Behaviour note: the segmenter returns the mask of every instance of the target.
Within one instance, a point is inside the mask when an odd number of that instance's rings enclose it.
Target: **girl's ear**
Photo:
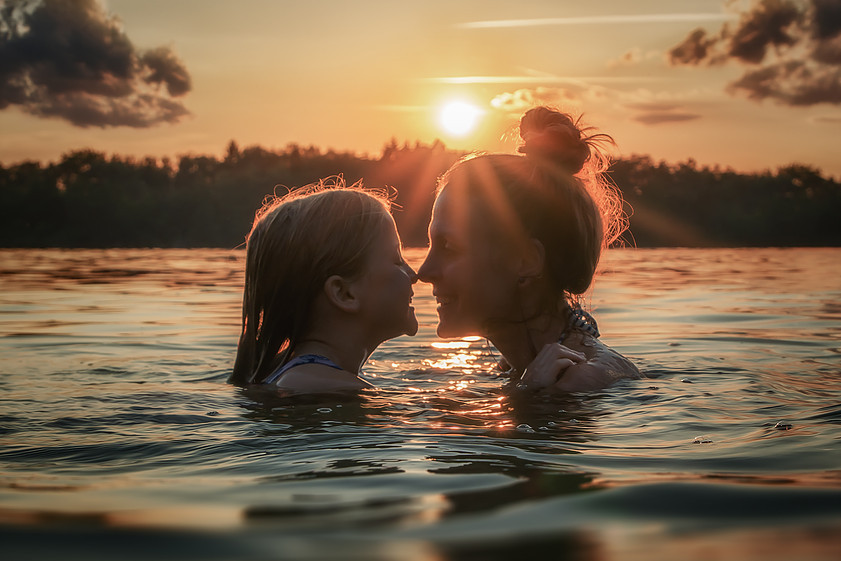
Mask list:
[[[353,283],[349,282],[339,275],[333,275],[326,280],[323,287],[325,295],[330,303],[342,311],[349,313],[355,313],[360,309],[361,303],[356,294]]]

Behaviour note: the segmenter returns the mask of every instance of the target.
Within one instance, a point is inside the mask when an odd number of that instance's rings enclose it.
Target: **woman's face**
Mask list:
[[[500,252],[482,228],[477,228],[475,223],[481,216],[471,216],[473,210],[463,192],[445,186],[436,199],[429,228],[430,246],[426,257],[418,272],[420,280],[433,284],[433,293],[438,304],[439,322],[437,332],[440,337],[458,337],[472,335],[485,335],[490,321],[511,318],[516,313],[511,309],[515,299],[517,277],[515,273],[504,265]]]
[[[388,214],[383,227],[383,233],[373,245],[368,258],[366,272],[359,280],[363,297],[363,307],[362,312],[368,323],[379,339],[384,340],[404,334],[414,335],[419,328],[414,309],[411,305],[413,293],[412,284],[417,281],[417,275],[403,258],[401,244],[393,219]]]

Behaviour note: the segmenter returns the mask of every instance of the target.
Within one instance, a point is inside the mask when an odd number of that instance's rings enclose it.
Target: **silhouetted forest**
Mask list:
[[[367,187],[391,186],[397,191],[395,218],[406,246],[424,246],[437,178],[464,153],[446,149],[441,143],[401,145],[392,139],[377,158],[292,145],[276,152],[256,146],[241,149],[232,140],[224,158],[188,154],[177,159],[136,159],[86,150],[68,153],[57,163],[26,162],[0,167],[0,247],[236,247],[242,243],[256,211],[267,195],[311,183],[321,178],[342,174],[348,184],[363,178]],[[614,162],[609,175],[625,196],[631,218],[631,229],[623,238],[636,246],[841,246],[841,185],[812,167],[797,164],[758,174],[738,173],[729,169],[700,167],[692,160],[674,165],[656,161],[644,156],[634,156]]]

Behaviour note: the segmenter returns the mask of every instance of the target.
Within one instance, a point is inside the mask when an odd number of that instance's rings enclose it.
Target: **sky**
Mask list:
[[[281,151],[290,143],[377,156],[390,139],[408,143],[442,141],[447,147],[462,150],[514,151],[518,118],[530,106],[546,103],[570,112],[617,140],[616,156],[645,155],[672,163],[693,159],[699,164],[756,173],[795,163],[817,167],[827,175],[841,178],[838,138],[841,132],[841,3],[836,0],[569,0],[425,0],[417,2],[384,0],[237,0],[4,0],[0,12],[0,164],[9,165],[26,160],[55,161],[69,151],[87,149],[139,158],[203,154],[222,156],[229,142]],[[476,126],[455,134],[440,125],[441,107],[458,100],[471,106]]]

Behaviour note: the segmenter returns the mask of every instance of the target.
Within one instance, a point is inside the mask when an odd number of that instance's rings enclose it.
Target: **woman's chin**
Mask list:
[[[470,334],[465,330],[456,325],[446,322],[439,321],[436,331],[439,338],[456,338],[468,335]]]

